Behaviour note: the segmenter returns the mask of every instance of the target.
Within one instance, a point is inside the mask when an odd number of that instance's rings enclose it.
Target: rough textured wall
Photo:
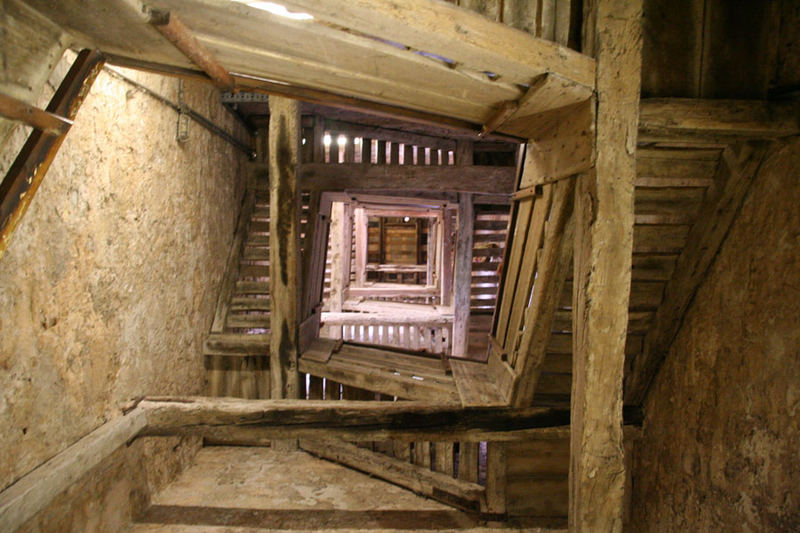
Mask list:
[[[205,376],[201,351],[202,338],[209,330],[243,192],[245,155],[192,122],[189,141],[180,145],[175,140],[177,113],[115,76],[100,74],[60,152],[0,262],[0,428],[0,488],[6,486],[117,414],[120,402],[141,395],[203,393]],[[189,106],[242,139],[247,135],[219,104],[218,93],[209,86],[187,83],[185,98]],[[177,454],[147,452],[172,450],[166,439],[155,445],[130,447],[125,460],[136,467],[148,466],[148,475],[133,474],[133,479],[160,479],[154,472],[173,469]],[[176,102],[178,95],[177,80],[128,71],[124,74]],[[20,127],[4,151],[0,166],[3,175],[25,135]],[[58,529],[112,531],[105,524],[81,525],[78,513]],[[52,78],[57,85],[69,66],[62,61]]]
[[[771,153],[761,168],[738,217],[704,281],[646,401],[644,436],[636,446],[632,503],[633,531],[740,531],[745,532],[800,531],[800,309],[800,140]]]

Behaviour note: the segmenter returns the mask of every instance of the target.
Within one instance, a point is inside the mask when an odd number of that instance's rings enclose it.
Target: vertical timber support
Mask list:
[[[455,264],[454,295],[453,353],[457,357],[466,357],[468,348],[468,328],[470,316],[470,304],[471,288],[473,241],[474,214],[473,199],[471,193],[459,193],[457,240]]]
[[[368,220],[365,211],[363,207],[355,207],[354,213],[355,251],[355,286],[360,287],[366,285],[366,270],[368,247]]]
[[[270,279],[271,309],[270,320],[271,330],[270,339],[271,395],[273,399],[283,398],[294,399],[299,397],[298,351],[300,302],[300,234],[300,199],[298,185],[298,173],[300,138],[300,121],[299,102],[274,96],[270,98],[269,143],[270,221]]]
[[[622,422],[622,388],[632,260],[635,164],[641,70],[641,34],[642,0],[621,3],[611,0],[595,0],[585,5],[584,52],[597,60],[596,155],[595,169],[578,177],[575,205],[574,291],[573,296],[573,377],[571,403],[569,527],[571,532],[621,532],[623,524],[625,473]]]
[[[40,129],[34,129],[0,185],[0,259],[8,247],[11,236],[24,215],[66,136],[66,131],[57,136]],[[72,121],[89,92],[95,79],[104,64],[102,56],[99,51],[83,50],[79,54],[46,109],[47,113]]]

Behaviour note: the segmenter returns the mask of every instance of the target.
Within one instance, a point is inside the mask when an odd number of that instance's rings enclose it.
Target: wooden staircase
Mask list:
[[[204,344],[204,356],[208,377],[209,394],[213,396],[232,396],[248,398],[269,398],[269,334],[270,320],[269,271],[269,193],[265,186],[252,186],[246,191],[234,240],[231,247],[213,324]]]

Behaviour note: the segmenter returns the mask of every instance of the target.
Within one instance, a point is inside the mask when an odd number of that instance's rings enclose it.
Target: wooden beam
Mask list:
[[[275,97],[269,100],[270,118],[269,131],[270,231],[270,280],[269,284],[271,301],[270,326],[270,370],[272,398],[297,398],[299,394],[299,375],[297,369],[300,315],[300,202],[298,172],[300,141],[300,110],[298,101]]]
[[[633,0],[622,4],[613,0],[595,0],[585,13],[584,46],[597,60],[596,161],[595,169],[578,177],[575,211],[576,229],[574,260],[573,328],[573,360],[571,405],[569,527],[572,532],[622,532],[624,504],[624,470],[622,389],[633,249],[635,155],[641,72],[641,34],[642,0]]]
[[[468,331],[469,327],[473,244],[474,210],[472,195],[467,193],[460,193],[459,198],[455,262],[454,293],[453,301],[454,309],[453,340],[452,356],[463,357],[467,355],[469,338]]]
[[[796,102],[778,102],[739,100],[664,98],[642,100],[640,109],[639,130],[639,144],[665,141],[703,141],[716,140],[724,142],[743,140],[773,139],[797,135],[800,131],[800,108]]]
[[[384,283],[386,284],[375,285],[369,284],[362,286],[354,286],[349,289],[348,294],[350,298],[365,297],[363,298],[376,297],[415,296],[434,296],[438,291],[436,287],[423,285],[404,284],[396,283]]]
[[[479,484],[462,481],[444,473],[435,472],[400,459],[359,447],[337,439],[320,441],[304,440],[300,442],[301,449],[320,457],[348,466],[406,488],[414,492],[464,509],[477,511],[486,489]]]
[[[356,208],[354,211],[354,222],[353,229],[355,237],[355,274],[354,283],[355,287],[351,287],[351,291],[357,287],[363,287],[366,282],[366,271],[368,239],[368,219],[363,208]]]
[[[259,439],[284,439],[288,438],[313,439],[338,438],[349,441],[386,440],[390,439],[440,441],[459,440],[469,442],[526,440],[539,433],[545,434],[568,423],[569,410],[550,408],[535,408],[517,409],[484,407],[462,408],[459,403],[433,404],[429,402],[407,401],[400,402],[288,400],[247,400],[227,398],[178,397],[146,398],[139,405],[146,409],[148,425],[140,436],[199,435],[210,438],[235,438],[244,442],[255,442]]]
[[[47,508],[55,498],[84,476],[89,471],[97,466],[116,450],[135,438],[146,425],[146,417],[143,409],[137,408],[125,415],[114,419],[102,425],[20,479],[0,493],[0,530],[9,532],[16,531],[32,517],[42,510]]]
[[[64,135],[54,136],[35,129],[31,134],[0,185],[0,259],[8,247],[11,236],[24,215],[64,139]],[[77,57],[46,109],[47,112],[73,121],[103,64],[103,58],[98,51],[83,50]]]
[[[370,0],[332,0],[322,3],[312,0],[287,0],[287,7],[310,13],[318,19],[368,35],[372,35],[444,58],[453,63],[456,69],[479,73],[493,72],[507,82],[529,84],[535,77],[550,71],[587,88],[586,98],[594,86],[594,62],[591,58],[549,41],[537,39],[528,34],[490,20],[478,14],[447,3],[427,0],[412,0],[404,2],[402,6],[389,3],[376,3]]]
[[[594,101],[588,101],[540,115],[527,123],[525,133],[529,139],[526,151],[525,165],[520,187],[525,188],[553,182],[588,170],[594,163],[594,139],[592,132],[594,121]]]
[[[683,318],[707,272],[714,260],[753,182],[767,149],[764,144],[746,144],[727,148],[723,152],[714,185],[709,191],[686,240],[686,245],[678,258],[674,272],[664,290],[664,296],[645,339],[642,354],[633,360],[632,368],[625,386],[625,404],[641,405],[652,382],[681,326]]]
[[[211,52],[193,35],[191,31],[176,15],[165,10],[161,10],[144,7],[144,12],[148,22],[152,25],[171,43],[193,63],[203,70],[217,87],[225,91],[233,91],[235,84],[234,80],[225,68],[216,60]]]
[[[20,121],[47,134],[56,136],[66,134],[70,128],[73,122],[65,118],[43,110],[29,104],[21,100],[2,94],[0,94],[0,116],[11,120]]]

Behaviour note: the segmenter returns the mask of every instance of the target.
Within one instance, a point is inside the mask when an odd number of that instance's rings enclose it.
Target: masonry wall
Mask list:
[[[244,189],[245,155],[192,121],[187,143],[176,142],[177,113],[107,70],[98,77],[69,134],[0,263],[0,428],[0,490],[119,413],[120,404],[138,396],[203,394],[205,376],[201,352],[203,336],[209,331]],[[148,500],[154,490],[169,480],[192,456],[199,442],[146,438],[120,450],[23,529],[31,531],[115,531]],[[185,103],[221,127],[249,143],[248,134],[219,104],[219,93],[207,85],[185,82]],[[178,80],[116,69],[174,102],[178,99]],[[0,169],[3,176],[28,133],[19,126],[3,148]],[[43,106],[66,72],[69,62],[60,62],[38,104]]]
[[[784,532],[800,530],[800,354],[800,140],[773,151],[762,166],[739,214],[684,320],[683,325],[646,399],[644,437],[636,444],[634,459],[631,532],[693,531]]]

